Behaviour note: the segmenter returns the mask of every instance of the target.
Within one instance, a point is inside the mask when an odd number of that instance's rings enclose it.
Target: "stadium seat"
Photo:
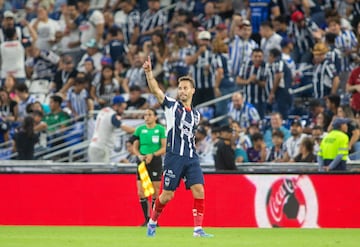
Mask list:
[[[34,98],[42,104],[44,103],[46,98],[46,94],[44,93],[34,93],[30,94],[35,97]]]

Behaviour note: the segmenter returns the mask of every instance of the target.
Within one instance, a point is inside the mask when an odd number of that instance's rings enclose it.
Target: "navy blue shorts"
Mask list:
[[[192,185],[197,184],[204,184],[204,177],[201,169],[200,164],[198,157],[192,158],[181,156],[171,153],[166,153],[164,161],[164,169],[163,188],[164,190],[175,191],[179,185],[182,178],[183,178],[187,189],[189,189]]]

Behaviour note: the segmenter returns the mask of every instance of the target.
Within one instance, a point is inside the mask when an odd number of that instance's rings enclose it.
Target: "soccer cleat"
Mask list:
[[[214,237],[214,235],[212,234],[204,233],[206,232],[202,229],[197,229],[199,230],[194,230],[193,235],[193,237],[197,237],[208,238]]]
[[[154,237],[156,233],[156,224],[154,224],[148,223],[147,226],[147,236],[150,237]]]

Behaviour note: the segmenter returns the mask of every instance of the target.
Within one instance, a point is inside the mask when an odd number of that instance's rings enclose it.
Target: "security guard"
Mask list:
[[[348,149],[349,138],[346,133],[347,133],[348,126],[346,125],[352,120],[345,118],[335,118],[332,124],[333,130],[329,134],[325,136],[320,145],[320,149],[318,153],[318,160],[320,171],[323,171],[323,167],[326,171],[335,170],[346,170],[346,161],[348,157],[349,150]]]

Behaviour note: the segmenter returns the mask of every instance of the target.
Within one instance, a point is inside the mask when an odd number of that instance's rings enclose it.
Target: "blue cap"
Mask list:
[[[337,118],[333,121],[332,125],[334,129],[338,129],[340,128],[342,124],[347,124],[351,122],[351,119],[345,118]]]
[[[292,39],[288,37],[284,37],[281,41],[280,45],[282,48],[287,46],[288,44],[293,43]]]
[[[125,101],[125,99],[120,95],[118,95],[114,97],[112,101],[113,105],[118,104],[124,103]]]

